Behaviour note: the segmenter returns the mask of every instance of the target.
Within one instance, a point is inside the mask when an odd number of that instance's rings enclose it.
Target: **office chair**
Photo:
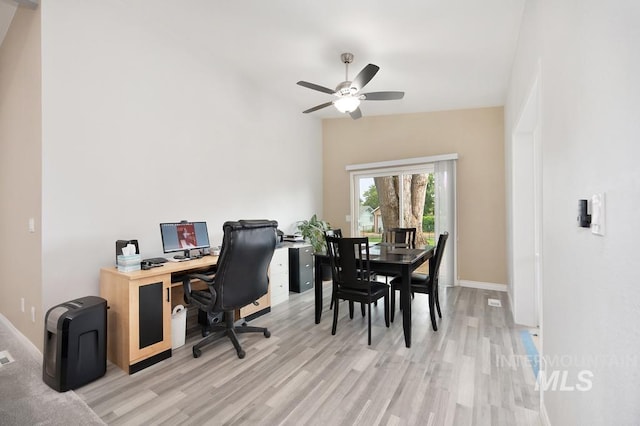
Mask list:
[[[350,318],[353,319],[354,302],[359,302],[368,306],[368,344],[371,345],[371,303],[384,297],[384,308],[385,324],[389,328],[389,285],[372,280],[369,262],[369,251],[368,238],[342,238],[326,236],[326,241],[332,269],[333,283],[334,314],[333,318],[332,335],[336,334],[337,323],[340,299],[349,301],[349,310]]]
[[[225,334],[232,342],[239,358],[244,358],[245,353],[238,341],[237,333],[262,332],[267,339],[271,334],[266,328],[247,326],[245,322],[237,328],[234,323],[235,310],[254,302],[268,292],[268,270],[276,245],[276,234],[277,222],[265,220],[242,220],[235,222],[226,222],[223,226],[224,236],[215,275],[189,274],[183,281],[185,303],[194,305],[207,314],[208,321],[203,330],[204,339],[193,346],[193,357],[198,358],[201,354],[201,348]],[[200,279],[209,287],[205,290],[195,290],[191,288],[191,279]],[[211,319],[218,318],[220,313],[224,313],[224,323],[213,323]],[[210,333],[223,330],[223,335]]]
[[[434,310],[436,309],[440,318],[442,317],[439,300],[438,282],[440,265],[448,236],[448,232],[444,232],[439,237],[435,252],[433,257],[429,259],[429,274],[412,273],[410,287],[412,293],[421,293],[429,295],[429,308],[431,321],[433,330],[437,331],[436,319]],[[395,307],[395,291],[400,290],[402,281],[401,277],[397,277],[391,280],[391,320],[393,323]],[[402,302],[399,307],[402,309]]]

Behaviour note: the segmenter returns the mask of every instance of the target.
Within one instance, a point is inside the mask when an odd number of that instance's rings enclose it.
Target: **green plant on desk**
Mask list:
[[[310,218],[312,219],[298,222],[297,227],[303,237],[310,242],[313,248],[314,252],[320,252],[324,251],[325,246],[324,231],[331,229],[330,225],[328,222],[318,219],[316,213]]]

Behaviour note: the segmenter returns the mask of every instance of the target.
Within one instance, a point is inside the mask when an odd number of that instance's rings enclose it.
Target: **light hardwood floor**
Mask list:
[[[527,363],[508,361],[522,359],[525,354],[517,326],[513,324],[506,293],[457,287],[440,290],[443,316],[437,333],[431,330],[426,295],[416,294],[413,304],[413,345],[408,350],[404,345],[401,316],[388,329],[384,327],[383,306],[372,307],[372,346],[367,346],[367,327],[357,308],[354,320],[349,320],[347,304],[341,301],[337,335],[331,336],[332,312],[328,310],[330,286],[325,282],[325,300],[322,323],[314,325],[313,291],[291,295],[290,300],[273,308],[271,313],[254,320],[252,324],[269,327],[272,335],[268,340],[260,334],[240,335],[246,358],[239,360],[231,343],[225,338],[206,348],[199,359],[192,358],[191,347],[200,337],[198,330],[188,333],[186,345],[173,351],[173,357],[130,376],[110,363],[105,377],[75,391],[107,424],[146,425],[155,424],[312,425],[539,425],[539,395],[534,390],[535,378]],[[503,308],[488,307],[487,298],[501,299]]]

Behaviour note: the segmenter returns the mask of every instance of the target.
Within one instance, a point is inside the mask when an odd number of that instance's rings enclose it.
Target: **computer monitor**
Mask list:
[[[175,223],[161,223],[160,226],[163,249],[164,253],[179,252],[183,250],[185,257],[190,257],[190,250],[195,249],[202,249],[210,247],[208,232],[206,222],[189,222],[184,221]]]

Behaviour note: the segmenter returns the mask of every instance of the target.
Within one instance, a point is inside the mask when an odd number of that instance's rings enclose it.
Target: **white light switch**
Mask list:
[[[30,233],[34,233],[35,231],[35,222],[34,218],[29,218],[28,223],[28,229]]]
[[[352,222],[351,221],[351,217],[350,215],[346,215],[345,220],[348,223]]]
[[[606,194],[602,193],[592,195],[591,206],[591,230],[593,234],[604,236],[605,234],[605,195]]]

